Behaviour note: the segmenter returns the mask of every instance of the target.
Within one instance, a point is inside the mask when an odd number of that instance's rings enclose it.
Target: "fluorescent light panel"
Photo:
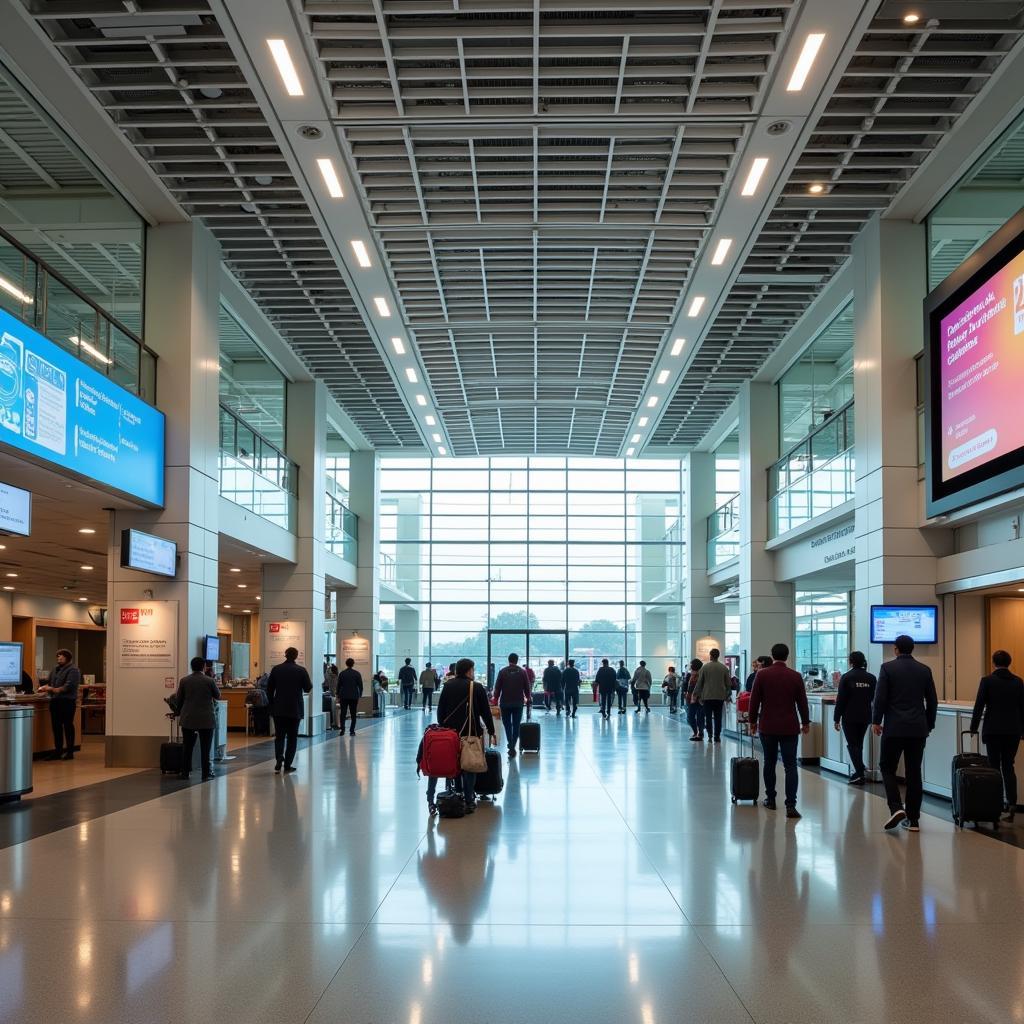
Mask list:
[[[432,434],[432,439],[436,442],[440,442],[444,439],[441,434],[436,432]]]
[[[427,405],[427,400],[425,396],[419,393],[416,397],[416,401],[419,406],[423,407]]]
[[[677,338],[674,342],[671,351],[671,356],[678,356],[682,351],[686,343],[686,338]]]
[[[394,350],[397,355],[404,355],[406,350],[402,339],[396,336],[391,338],[391,342]]]
[[[648,408],[653,408],[657,405],[658,401],[658,396],[651,396],[646,403]]]
[[[787,91],[792,92],[800,91],[804,86],[817,55],[825,38],[825,33],[811,33],[807,35],[787,87]]]
[[[27,305],[33,303],[33,298],[19,289],[14,285],[15,284],[0,274],[0,289],[2,289],[22,303]]]
[[[639,418],[638,423],[638,427],[642,428],[646,427],[649,421],[648,417],[644,416]]]
[[[688,316],[692,318],[699,316],[705,302],[705,296],[695,296],[692,300],[688,312]]]
[[[370,258],[366,245],[362,240],[356,239],[350,242],[358,263],[360,267],[366,268],[370,268],[372,264]]]
[[[712,265],[719,266],[723,264],[726,259],[733,240],[730,238],[721,238],[718,242],[711,260]]]
[[[747,178],[741,191],[741,195],[749,197],[755,194],[768,164],[768,159],[763,157],[758,157],[753,160],[750,167]]]
[[[381,296],[377,296],[373,300],[378,313],[382,317],[391,317],[391,312],[389,306],[385,298]]]
[[[639,442],[641,438],[641,433],[635,433],[631,438],[631,443],[635,444]]]
[[[285,40],[279,38],[267,39],[267,43],[287,93],[290,96],[297,97],[303,95],[303,88],[289,53]]]
[[[666,369],[659,372],[657,379],[657,383],[660,385],[666,383],[670,374],[669,370]]]
[[[436,421],[435,417],[431,415],[427,415],[425,418],[425,422],[427,425],[432,427],[436,425]]]
[[[627,457],[631,457],[635,455],[635,447],[631,447],[627,449],[626,453]]]
[[[333,162],[329,157],[318,158],[316,162],[330,197],[335,198],[344,198],[344,193]]]
[[[437,449],[439,455],[444,456],[447,454],[446,447],[439,445]]]
[[[407,380],[411,383],[417,383],[417,376],[416,372],[414,368],[408,367],[410,368],[406,368],[405,372]]]
[[[86,341],[80,340],[79,344],[80,348],[97,360],[108,365],[113,361]]]

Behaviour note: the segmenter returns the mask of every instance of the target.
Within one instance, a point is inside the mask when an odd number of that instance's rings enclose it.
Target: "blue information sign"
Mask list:
[[[100,484],[159,507],[164,504],[164,415],[4,311],[0,310],[0,442],[67,469]]]

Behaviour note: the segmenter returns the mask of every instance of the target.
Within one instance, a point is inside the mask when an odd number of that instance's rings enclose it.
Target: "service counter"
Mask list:
[[[246,731],[247,717],[246,699],[253,690],[253,686],[221,686],[221,697],[227,706],[227,728],[231,730]]]
[[[55,748],[49,710],[49,699],[44,695],[17,694],[1,703],[0,707],[30,707],[34,709],[32,734],[32,753],[36,756],[53,752]],[[75,719],[76,751],[80,749],[82,733],[82,709],[80,703],[76,708]]]

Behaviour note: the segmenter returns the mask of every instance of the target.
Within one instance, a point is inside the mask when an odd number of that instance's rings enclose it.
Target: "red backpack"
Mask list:
[[[459,774],[460,748],[460,737],[456,731],[436,725],[430,725],[425,731],[422,742],[422,754],[419,767],[424,775],[449,779],[453,779]]]

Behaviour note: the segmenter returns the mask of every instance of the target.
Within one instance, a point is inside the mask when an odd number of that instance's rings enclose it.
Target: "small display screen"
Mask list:
[[[215,635],[208,635],[204,637],[203,652],[203,656],[205,660],[216,662],[220,662],[220,648],[221,646],[220,637]]]
[[[872,643],[891,644],[901,635],[909,636],[915,643],[929,644],[937,642],[937,628],[938,610],[936,605],[872,605],[871,610],[870,628]]]
[[[174,542],[133,529],[122,531],[121,558],[121,566],[135,570],[170,577],[176,576],[177,547]]]
[[[0,686],[10,686],[22,684],[23,644],[15,642],[0,642]]]

